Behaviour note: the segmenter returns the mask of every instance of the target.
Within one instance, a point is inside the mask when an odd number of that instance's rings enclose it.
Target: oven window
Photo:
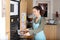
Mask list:
[[[10,12],[14,12],[14,4],[10,4]]]

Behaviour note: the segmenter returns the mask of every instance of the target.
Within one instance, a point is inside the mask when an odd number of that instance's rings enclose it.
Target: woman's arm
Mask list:
[[[45,23],[45,19],[43,19],[42,18],[41,23],[38,28],[39,29],[33,30],[33,29],[28,32],[31,34],[35,34],[43,30],[44,28]]]

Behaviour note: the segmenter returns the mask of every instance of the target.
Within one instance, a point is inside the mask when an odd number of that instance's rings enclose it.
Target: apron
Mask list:
[[[38,33],[36,34],[35,35],[34,39],[37,40],[46,40],[46,38],[43,30]],[[36,29],[38,29],[38,26],[39,28],[41,23],[37,23],[33,23],[33,27],[34,31]],[[41,22],[41,18],[40,17],[40,22]]]

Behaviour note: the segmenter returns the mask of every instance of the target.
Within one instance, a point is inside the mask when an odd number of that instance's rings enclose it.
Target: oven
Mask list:
[[[20,28],[20,3],[17,1],[10,1],[10,40],[18,40],[18,35],[17,30],[21,29]]]

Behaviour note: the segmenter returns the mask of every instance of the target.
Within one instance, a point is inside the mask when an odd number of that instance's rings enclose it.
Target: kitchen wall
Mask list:
[[[60,15],[60,0],[53,0],[53,12],[55,13],[57,10]]]
[[[53,9],[53,1],[51,0],[33,0],[33,6],[39,5],[37,4],[40,3],[47,3],[48,5],[48,17],[46,18],[51,19],[54,17],[52,17]]]
[[[60,7],[59,3],[60,5],[60,0],[33,0],[33,4],[33,6],[39,5],[37,4],[40,3],[48,3],[48,17],[46,18],[52,19],[53,17],[53,13],[56,13],[57,10],[60,15]],[[32,13],[31,12],[30,10],[32,9],[28,7],[28,11],[27,9],[28,13]],[[32,3],[29,2],[27,3],[30,3],[31,6]],[[29,1],[30,0],[28,0],[28,1]],[[29,6],[29,5],[28,5],[28,6]]]
[[[3,14],[2,9],[2,0],[0,0],[0,40],[7,40],[6,37],[6,32],[5,27],[6,29],[5,22],[5,17],[2,17],[2,12]]]
[[[48,17],[46,18],[52,19],[53,18],[53,14],[56,13],[57,10],[60,15],[60,0],[33,0],[33,6],[38,5],[39,1],[41,3],[48,3]]]

